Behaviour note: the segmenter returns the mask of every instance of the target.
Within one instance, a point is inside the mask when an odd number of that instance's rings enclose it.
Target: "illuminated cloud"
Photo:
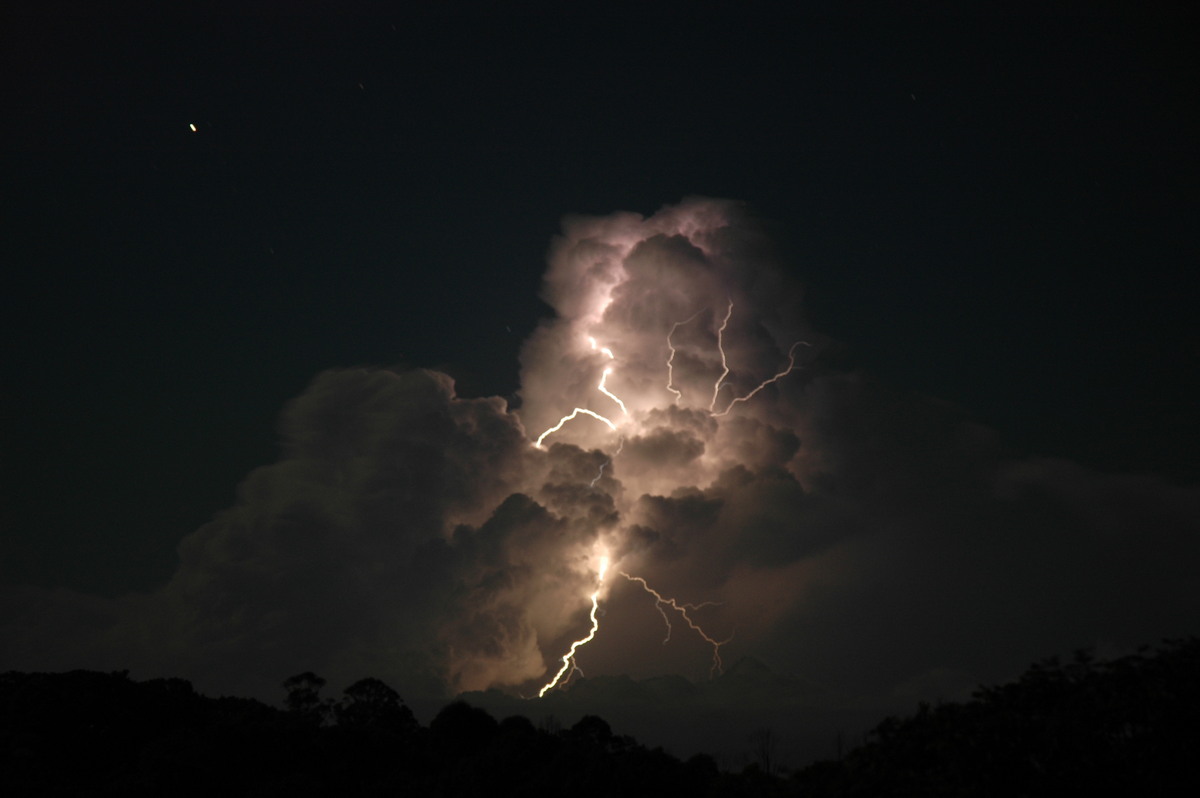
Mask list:
[[[346,370],[323,373],[281,414],[281,458],[244,479],[236,505],[181,541],[179,571],[162,590],[113,602],[27,589],[7,589],[1,619],[8,648],[6,668],[131,667],[140,675],[183,674],[202,688],[274,696],[284,675],[310,669],[342,683],[373,674],[409,695],[496,687],[531,697],[558,671],[573,642],[599,627],[572,662],[588,675],[709,677],[711,649],[677,622],[665,645],[662,606],[626,573],[681,604],[712,602],[694,613],[728,665],[753,654],[798,678],[836,687],[837,701],[881,707],[1012,674],[1036,657],[1090,643],[1117,648],[1195,630],[1200,614],[1194,575],[1200,564],[1200,491],[1147,476],[1102,475],[1065,461],[1012,458],[989,431],[944,402],[897,392],[860,373],[834,373],[820,366],[821,340],[802,324],[799,290],[776,265],[769,245],[736,203],[693,199],[650,216],[571,217],[553,244],[543,294],[557,314],[537,328],[522,350],[519,408],[496,398],[459,398],[448,376],[431,371]],[[761,684],[744,695],[762,701]]]

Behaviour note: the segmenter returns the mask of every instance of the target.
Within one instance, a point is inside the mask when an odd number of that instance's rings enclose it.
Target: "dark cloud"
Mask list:
[[[251,473],[240,487],[238,504],[181,541],[179,568],[171,582],[155,594],[128,598],[103,613],[77,611],[64,636],[88,633],[99,656],[149,671],[189,673],[216,689],[262,690],[296,668],[312,668],[346,680],[368,671],[407,681],[433,673],[450,682],[463,678],[454,662],[476,656],[453,631],[455,623],[480,626],[479,616],[494,622],[499,634],[530,633],[513,620],[510,604],[520,600],[520,586],[507,569],[519,574],[519,551],[537,551],[561,522],[514,489],[525,481],[533,456],[519,423],[498,399],[458,399],[445,375],[421,371],[356,370],[321,374],[281,415],[281,461]],[[29,617],[11,604],[7,625],[21,652],[13,666],[32,667],[40,660],[53,662],[52,649],[29,643]],[[51,618],[65,614],[42,600],[38,611]],[[478,649],[494,650],[497,644],[479,635]],[[492,538],[519,541],[520,545],[502,546]]]
[[[634,477],[651,471],[666,472],[677,472],[690,466],[705,452],[705,443],[686,430],[674,430],[659,428],[644,435],[635,436],[626,441],[621,455],[622,472]]]
[[[725,453],[731,461],[751,470],[761,470],[786,467],[799,450],[801,442],[795,431],[777,428],[753,418],[737,416],[730,418],[721,425],[716,448]]]
[[[111,600],[8,587],[2,608],[6,668],[133,667],[142,675],[183,675],[210,689],[272,696],[284,675],[312,669],[339,683],[373,674],[410,696],[495,688],[530,696],[556,671],[565,652],[588,628],[592,594],[601,606],[599,633],[577,658],[587,675],[613,677],[577,689],[638,695],[629,723],[655,714],[645,707],[718,706],[726,722],[790,722],[773,710],[783,706],[810,725],[873,717],[921,698],[953,697],[977,681],[1008,678],[1036,657],[1088,644],[1114,650],[1197,630],[1200,605],[1193,578],[1200,564],[1200,490],[1147,475],[1102,474],[1067,461],[1017,456],[960,408],[822,365],[819,347],[804,347],[797,292],[772,265],[773,252],[738,205],[693,199],[647,219],[632,214],[570,219],[552,249],[543,293],[558,315],[538,328],[522,351],[521,407],[513,412],[501,398],[462,399],[447,376],[431,371],[349,370],[324,373],[283,410],[280,460],[245,477],[235,505],[181,541],[177,574],[158,592]],[[616,675],[709,677],[713,645],[657,603],[650,590],[695,606],[695,618],[720,646],[724,664],[759,656],[786,685],[759,675],[697,688],[669,679],[653,691]],[[577,407],[605,417],[579,415],[534,447],[533,442]]]

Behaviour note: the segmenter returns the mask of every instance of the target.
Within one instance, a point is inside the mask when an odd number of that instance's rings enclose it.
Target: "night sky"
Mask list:
[[[930,569],[976,564],[927,595],[897,575],[818,617],[779,622],[822,641],[818,658],[764,635],[732,653],[814,681],[847,693],[923,698],[921,675],[1006,679],[1032,658],[1089,646],[1122,648],[1199,630],[1200,604],[1182,588],[1200,563],[1196,300],[1200,27],[1175,17],[1080,15],[766,16],[729,10],[654,15],[632,5],[585,15],[250,14],[178,18],[67,13],[54,18],[9,16],[0,34],[3,180],[0,243],[5,352],[0,624],[6,631],[0,668],[130,667],[144,677],[166,668],[211,689],[255,693],[318,660],[297,648],[294,669],[244,679],[211,675],[184,643],[163,660],[145,655],[137,636],[172,627],[171,610],[129,610],[144,620],[106,638],[95,630],[171,585],[183,540],[231,509],[255,506],[247,475],[278,460],[297,424],[323,424],[299,397],[357,396],[349,374],[314,383],[328,369],[433,369],[453,378],[459,398],[500,397],[521,406],[521,344],[555,312],[542,289],[548,252],[567,215],[653,214],[697,196],[735,202],[737,224],[758,232],[802,313],[796,324],[820,344],[794,384],[802,453],[816,447],[831,481],[803,482],[806,495],[884,504],[913,535],[853,545],[927,585]],[[908,601],[915,618],[984,593],[1014,612],[1005,622],[981,616],[975,631],[1012,655],[985,668],[986,646],[954,659],[916,630],[885,641],[860,623],[872,601]],[[652,646],[634,669],[599,648],[591,675],[670,673]],[[1062,584],[1072,621],[1055,622],[1023,588]],[[327,675],[389,661],[387,652],[334,656]],[[895,672],[846,663],[880,654],[857,635],[898,653]],[[1037,494],[1014,510],[987,505],[1004,486]],[[296,581],[328,556],[316,549],[286,559]],[[945,426],[976,430],[965,467]],[[380,675],[411,696],[402,667]],[[999,531],[975,547],[980,520]],[[237,591],[213,605],[238,614]],[[849,548],[831,562],[854,572]],[[497,508],[493,526],[523,509]],[[968,618],[949,634],[970,637]]]

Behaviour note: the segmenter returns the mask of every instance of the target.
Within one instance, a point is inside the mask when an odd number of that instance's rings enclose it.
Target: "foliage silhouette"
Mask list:
[[[1047,795],[1082,792],[1096,794],[1160,794],[1194,792],[1200,788],[1200,774],[1191,761],[1200,744],[1200,638],[1167,641],[1156,653],[1144,648],[1133,655],[1099,663],[1088,651],[1081,651],[1065,664],[1054,658],[1035,663],[1016,682],[978,689],[970,702],[921,707],[908,719],[887,718],[875,728],[871,741],[839,761],[813,764],[792,779],[805,795]]]
[[[438,743],[446,749],[460,756],[469,756],[477,753],[483,749],[499,731],[499,723],[485,711],[461,701],[455,701],[443,708],[430,723],[430,731]]]
[[[283,686],[286,693],[285,705],[294,716],[316,726],[320,726],[330,722],[334,715],[334,707],[331,701],[321,699],[320,692],[326,683],[325,679],[311,672],[304,672],[285,679]]]
[[[344,728],[374,728],[385,729],[402,734],[408,734],[414,731],[418,725],[412,712],[401,700],[397,692],[380,680],[368,677],[356,682],[343,690],[345,698],[334,708],[337,726]]]
[[[754,763],[737,773],[721,772],[712,757],[697,754],[686,762],[614,732],[601,717],[585,716],[567,730],[552,723],[540,728],[520,715],[498,722],[483,710],[458,701],[447,705],[424,729],[392,688],[372,677],[353,683],[336,705],[319,697],[325,680],[309,672],[286,680],[286,711],[247,698],[206,698],[181,679],[130,680],[126,672],[10,673],[0,674],[0,780],[7,794],[102,795],[378,795],[402,792],[436,795],[570,795],[574,798],[652,795],[738,796],[923,795],[1194,794],[1200,783],[1192,758],[1200,743],[1200,641],[1190,638],[1105,663],[1082,652],[1065,664],[1053,659],[1037,663],[1013,683],[979,689],[969,703],[921,706],[912,717],[884,719],[863,744],[839,760],[815,763],[785,779],[772,774],[768,762]],[[769,746],[772,760],[777,741],[771,736],[753,742]]]

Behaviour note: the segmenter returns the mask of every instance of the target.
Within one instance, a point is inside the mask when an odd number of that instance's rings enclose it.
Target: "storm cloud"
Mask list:
[[[738,204],[695,198],[651,216],[571,217],[551,248],[543,295],[557,314],[537,329],[522,350],[519,407],[498,398],[461,398],[448,375],[422,370],[357,369],[324,372],[282,411],[279,460],[246,476],[234,505],[180,542],[178,572],[160,591],[113,600],[20,587],[5,588],[2,618],[6,668],[123,667],[139,676],[180,675],[209,690],[275,697],[282,677],[307,669],[344,683],[372,674],[413,697],[494,688],[529,697],[554,673],[572,641],[586,634],[593,591],[602,606],[598,633],[574,660],[587,675],[711,677],[710,646],[674,617],[670,638],[651,595],[623,572],[684,603],[703,604],[692,616],[717,641],[725,665],[753,655],[776,671],[828,687],[829,703],[887,708],[924,698],[956,697],[976,683],[1010,677],[1033,658],[1082,646],[1118,651],[1165,636],[1194,633],[1200,617],[1200,490],[1148,475],[1103,474],[1068,461],[1016,455],[965,411],[930,397],[902,393],[864,373],[838,371],[822,361],[823,339],[803,323],[800,288],[780,269],[768,240]]]

